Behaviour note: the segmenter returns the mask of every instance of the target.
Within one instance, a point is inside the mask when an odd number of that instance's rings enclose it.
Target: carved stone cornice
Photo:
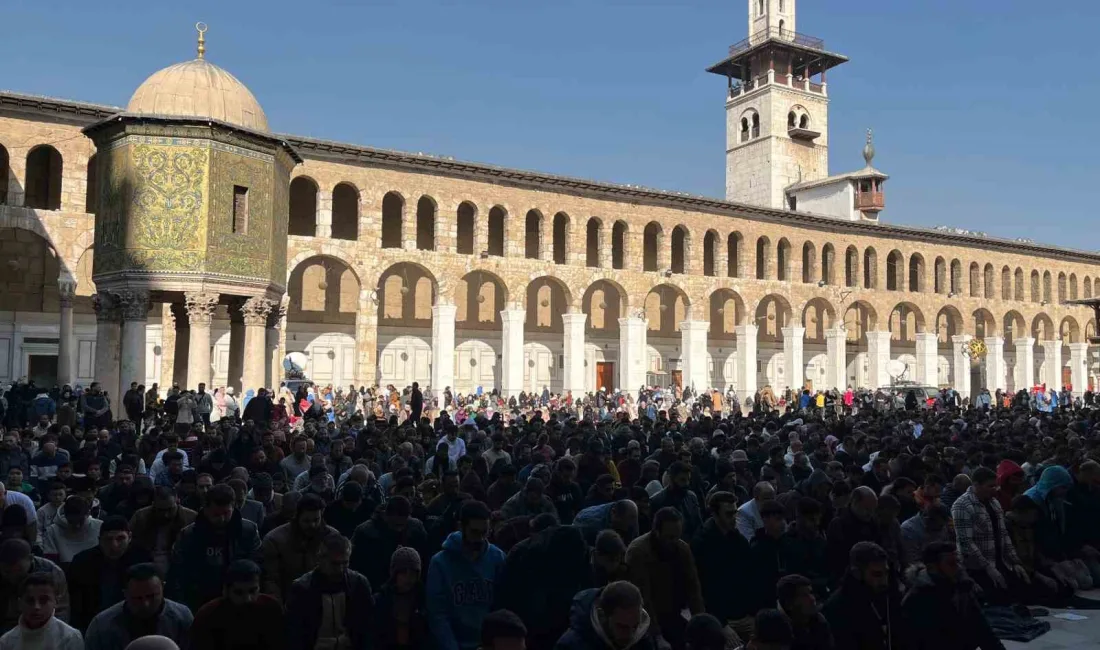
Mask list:
[[[204,325],[209,326],[211,322],[215,311],[220,299],[220,295],[212,292],[185,292],[185,307],[187,312],[190,325]]]
[[[246,326],[265,326],[268,320],[269,315],[275,307],[274,301],[260,297],[253,297],[248,299],[242,304],[240,309],[244,322]]]

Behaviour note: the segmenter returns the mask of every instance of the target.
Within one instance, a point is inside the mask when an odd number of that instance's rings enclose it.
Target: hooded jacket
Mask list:
[[[496,546],[487,542],[477,558],[471,561],[463,553],[462,533],[455,531],[447,537],[440,552],[432,558],[428,570],[426,595],[430,629],[439,650],[474,650],[480,643],[480,629],[483,618],[492,611],[495,590],[505,563],[505,554]]]
[[[1009,478],[1017,475],[1024,478],[1024,471],[1018,464],[1011,460],[1005,459],[1000,462],[997,467],[996,483],[999,488],[996,497],[1005,512],[1008,512],[1011,508],[1011,502],[1018,494],[1011,493],[1006,487]]]
[[[1036,543],[1039,551],[1047,558],[1056,562],[1065,560],[1070,550],[1066,533],[1066,502],[1064,498],[1053,499],[1049,496],[1055,489],[1062,488],[1070,489],[1073,485],[1073,480],[1067,469],[1061,466],[1056,465],[1045,468],[1038,483],[1024,493],[1039,506],[1040,513],[1035,526]]]
[[[909,634],[909,647],[913,650],[1001,650],[1005,647],[995,636],[983,614],[975,594],[975,586],[972,580],[962,577],[956,582],[951,582],[941,577],[936,577],[923,568],[916,576],[902,603],[902,611]]]
[[[553,650],[657,650],[656,636],[650,632],[651,618],[643,608],[639,625],[631,642],[624,647],[617,647],[611,640],[600,623],[596,607],[602,589],[590,589],[581,592],[575,596],[571,607],[569,628],[556,644]]]
[[[84,523],[79,529],[74,529],[63,515],[56,518],[52,524],[46,529],[46,534],[42,540],[43,554],[47,557],[63,565],[71,563],[76,555],[82,551],[97,547],[102,521],[85,516]]]
[[[811,498],[818,502],[822,507],[821,527],[823,532],[833,518],[833,508],[830,500],[821,501],[814,496],[814,491],[818,486],[825,485],[831,486],[832,482],[827,473],[819,469],[814,469],[810,476],[798,483],[794,490],[778,495],[777,502],[784,506],[786,521],[794,521],[797,516],[797,506],[800,499],[804,498]]]

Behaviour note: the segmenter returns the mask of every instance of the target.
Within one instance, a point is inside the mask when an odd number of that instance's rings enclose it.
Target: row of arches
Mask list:
[[[31,148],[27,154],[25,162],[25,172],[22,188],[12,186],[11,162],[10,154],[4,146],[0,144],[0,205],[9,204],[20,190],[23,197],[22,205],[29,208],[48,210],[61,210],[61,205],[64,162],[61,153],[53,146],[42,144]],[[94,192],[92,188],[95,176],[93,155],[88,164],[87,171],[89,183],[89,193],[85,208],[87,212],[94,212]]]
[[[895,344],[915,343],[917,333],[934,332],[941,344],[950,345],[954,335],[967,334],[979,338],[1002,336],[1007,341],[1029,336],[1039,341],[1060,339],[1067,344],[1081,342],[1095,333],[1095,322],[1090,320],[1083,328],[1074,316],[1066,316],[1057,322],[1043,310],[1028,319],[1017,310],[1007,310],[998,317],[983,307],[965,316],[954,306],[944,306],[935,314],[925,314],[917,305],[904,300],[893,305],[888,314],[881,314],[869,301],[859,300],[840,306],[823,297],[816,297],[795,308],[784,295],[768,294],[750,309],[740,294],[726,287],[711,292],[700,305],[694,305],[682,288],[665,282],[652,287],[640,303],[652,336],[676,336],[684,319],[709,320],[711,339],[735,339],[738,325],[755,325],[760,341],[782,341],[784,328],[797,325],[805,328],[805,340],[823,342],[828,331],[843,325],[848,342],[858,344],[869,331],[888,330]],[[526,311],[526,330],[536,332],[562,332],[561,315],[575,310],[588,315],[586,328],[595,335],[618,335],[619,319],[628,313],[627,290],[611,279],[599,279],[580,292],[556,277],[545,275],[529,281],[516,296],[511,296],[503,278],[488,270],[473,270],[449,285],[443,298],[457,306],[456,326],[463,329],[498,329],[501,325],[500,312],[513,303]],[[354,323],[360,284],[353,270],[340,260],[317,255],[302,262],[293,270],[289,284],[291,316],[312,322]],[[432,308],[440,298],[440,283],[427,267],[411,262],[401,262],[388,267],[380,276],[376,299],[380,326],[431,328]]]

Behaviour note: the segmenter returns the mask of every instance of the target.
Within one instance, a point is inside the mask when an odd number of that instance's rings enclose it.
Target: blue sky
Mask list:
[[[194,22],[208,22],[208,58],[234,73],[252,89],[278,131],[550,172],[722,197],[724,184],[724,80],[703,71],[747,32],[746,0],[562,0],[540,3],[513,0],[257,1],[194,0],[184,3],[115,0],[105,3],[8,0],[0,7],[2,88],[97,102],[124,104],[138,83],[158,68],[194,56]],[[878,167],[891,175],[884,221],[921,226],[949,225],[1089,250],[1100,249],[1094,196],[1098,181],[1096,107],[1100,85],[1092,44],[1100,17],[1100,3],[1085,1],[955,0],[798,0],[798,31],[824,38],[829,49],[848,55],[852,62],[829,72],[831,169],[835,173],[860,167],[864,129],[875,128]]]

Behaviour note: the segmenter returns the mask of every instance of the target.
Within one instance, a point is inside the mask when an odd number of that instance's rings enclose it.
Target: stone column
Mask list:
[[[377,336],[378,314],[377,305],[368,299],[361,299],[355,323],[356,359],[356,376],[359,383],[371,386],[377,382],[378,342]],[[281,331],[283,352],[285,353],[285,341],[287,333],[287,326],[285,318]]]
[[[721,240],[715,243],[714,260],[714,275],[717,277],[727,277],[728,273],[728,248],[725,241]]]
[[[506,399],[513,396],[517,396],[523,390],[524,332],[523,331],[526,313],[524,309],[514,307],[500,312],[502,324],[501,367],[501,393]]]
[[[319,186],[317,196],[317,209],[315,231],[316,238],[330,238],[332,225],[332,192],[331,188],[324,192]]]
[[[244,396],[242,380],[244,366],[245,346],[244,336],[245,332],[245,325],[242,311],[245,299],[238,297],[230,298],[228,311],[230,322],[230,333],[227,376],[226,385],[233,387],[238,395]]]
[[[175,340],[173,348],[173,370],[171,382],[185,388],[188,384],[190,330],[190,323],[186,306],[182,303],[175,303],[170,306],[175,330]]]
[[[1087,369],[1088,347],[1088,343],[1069,343],[1072,392],[1074,396],[1081,396],[1088,388]]]
[[[128,390],[131,383],[136,382],[141,386],[146,380],[146,331],[150,298],[148,291],[137,291],[127,290],[120,295],[122,316],[121,337],[120,379],[119,383],[120,397]]]
[[[971,385],[971,358],[964,352],[973,336],[966,334],[952,336],[952,386],[961,398],[969,398],[972,392]]]
[[[788,387],[800,393],[805,384],[804,342],[805,328],[800,326],[782,327],[784,358],[784,374],[785,384],[777,387],[780,393]]]
[[[100,290],[93,299],[97,322],[97,333],[95,353],[95,380],[99,383],[101,390],[107,393],[111,403],[112,411],[116,417],[122,412],[121,400],[122,396],[119,392],[121,329],[121,317],[119,301],[117,295]]]
[[[736,353],[737,367],[736,371],[737,383],[737,392],[742,402],[746,399],[754,396],[757,388],[757,343],[758,327],[754,324],[736,325],[735,330],[737,344]]]
[[[826,344],[826,372],[825,376],[826,388],[836,388],[842,390],[847,386],[846,342],[847,331],[841,326],[825,330]]]
[[[707,334],[710,322],[697,320],[686,320],[680,323],[681,335],[682,378],[683,386],[692,388],[696,393],[704,391],[710,388],[710,383],[707,379]]]
[[[869,331],[864,334],[867,340],[868,370],[868,380],[870,384],[869,388],[875,389],[891,385],[891,378],[887,370],[887,365],[890,360],[890,350],[891,340],[889,331]]]
[[[261,297],[252,297],[245,301],[241,309],[244,329],[243,346],[244,350],[242,368],[242,397],[248,389],[256,390],[266,386],[268,378],[267,372],[266,333],[269,316],[275,305],[271,300]]]
[[[1016,391],[1023,389],[1029,389],[1035,382],[1034,359],[1034,349],[1035,339],[1031,337],[1021,337],[1014,340],[1015,350],[1015,365],[1014,382]]]
[[[1062,344],[1061,340],[1041,341],[1044,349],[1045,369],[1043,380],[1049,390],[1059,391],[1062,387],[1062,367],[1063,369],[1061,350]]]
[[[657,244],[656,248],[657,254],[657,271],[663,274],[666,270],[671,268],[671,231],[666,233],[662,231],[656,236]],[[643,232],[643,253],[644,251],[644,230]]]
[[[1004,343],[1003,337],[995,336],[983,339],[987,347],[986,362],[986,387],[992,392],[1006,389],[1006,368],[1003,349]]]
[[[73,365],[73,303],[76,287],[76,281],[70,276],[65,276],[58,280],[60,312],[58,355],[58,383],[62,385],[72,385],[74,380]]]
[[[455,329],[457,305],[440,302],[432,308],[432,355],[431,388],[442,409],[450,406],[442,403],[445,389],[455,385]]]
[[[936,334],[932,332],[920,332],[916,334],[917,383],[928,386],[938,386],[938,339]]]
[[[648,369],[647,331],[648,323],[644,318],[636,317],[619,318],[620,333],[619,354],[619,389],[635,394],[646,382],[646,373]]]
[[[285,297],[281,302],[272,309],[268,316],[265,332],[266,366],[266,373],[269,384],[273,389],[277,390],[282,382],[284,374],[282,360],[284,356],[286,320],[288,301]]]
[[[585,383],[585,328],[587,316],[584,312],[570,312],[562,315],[564,332],[563,347],[564,366],[563,371],[563,393],[570,392],[575,396],[584,395]],[[630,387],[621,387],[626,391]]]
[[[185,388],[195,391],[200,383],[210,387],[212,370],[211,361],[211,322],[220,298],[219,294],[210,292],[186,292],[185,297],[185,307],[188,315],[189,333],[187,375]]]

